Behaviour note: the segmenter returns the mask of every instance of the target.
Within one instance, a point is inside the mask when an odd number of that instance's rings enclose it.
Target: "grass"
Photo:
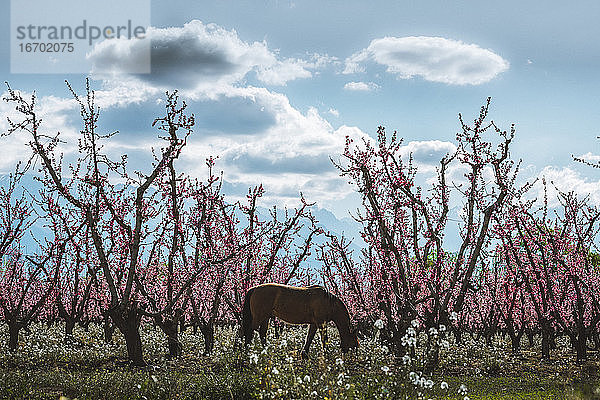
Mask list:
[[[145,368],[132,368],[127,364],[125,346],[121,336],[115,333],[115,344],[103,344],[100,327],[92,327],[88,333],[78,328],[67,345],[60,325],[49,327],[35,325],[31,334],[21,336],[19,351],[11,354],[6,347],[7,333],[5,327],[0,328],[0,399],[58,399],[62,396],[72,399],[187,399],[328,398],[383,399],[390,398],[483,399],[600,399],[600,382],[598,376],[598,354],[592,354],[589,363],[577,365],[565,342],[559,342],[550,362],[540,362],[536,347],[524,350],[520,356],[513,356],[508,350],[508,344],[497,339],[491,347],[471,338],[459,347],[450,341],[441,351],[441,364],[436,376],[428,378],[420,373],[423,357],[418,346],[410,361],[395,358],[376,338],[367,338],[361,341],[360,349],[348,355],[341,355],[335,332],[330,333],[331,342],[323,352],[318,340],[313,344],[310,361],[302,361],[299,356],[306,329],[290,328],[279,338],[270,337],[265,349],[256,340],[246,354],[233,350],[235,329],[218,330],[214,355],[202,356],[203,338],[188,331],[181,336],[185,354],[174,362],[166,359],[166,340],[160,331],[148,326],[142,332],[146,359],[150,365]],[[441,389],[445,381],[448,389]]]
[[[1,371],[0,397],[8,399],[56,399],[62,396],[81,399],[110,399],[114,398],[131,399],[228,399],[253,399],[252,385],[245,376],[240,374],[234,375],[188,374],[177,371],[171,371],[150,375],[146,372],[140,371],[121,370],[117,371],[68,371],[59,369],[46,371]]]

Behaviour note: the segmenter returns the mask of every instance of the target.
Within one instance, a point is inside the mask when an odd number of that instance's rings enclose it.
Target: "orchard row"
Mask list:
[[[222,192],[223,174],[215,171],[215,159],[206,158],[206,179],[195,179],[177,170],[177,161],[184,149],[195,122],[175,93],[167,94],[165,114],[153,122],[165,144],[153,152],[154,161],[145,172],[131,172],[126,157],[114,160],[106,150],[112,138],[98,131],[99,110],[88,82],[86,96],[79,96],[68,86],[80,107],[82,126],[74,157],[63,158],[64,145],[58,135],[46,131],[36,112],[35,97],[27,98],[9,87],[5,100],[14,105],[17,116],[9,120],[9,135],[26,135],[33,157],[19,165],[0,190],[0,317],[9,327],[9,348],[17,348],[19,331],[32,322],[63,320],[68,335],[76,324],[102,323],[108,341],[116,327],[124,336],[130,361],[144,365],[140,324],[150,320],[164,332],[170,356],[177,357],[183,350],[178,336],[182,326],[192,326],[203,333],[206,353],[212,352],[216,324],[239,324],[242,302],[248,287],[267,282],[322,285],[347,302],[353,321],[365,335],[377,324],[381,339],[398,355],[404,354],[411,320],[435,340],[451,332],[459,343],[464,332],[477,333],[490,341],[497,332],[509,335],[516,353],[523,336],[542,336],[542,357],[549,357],[552,344],[558,335],[568,335],[579,360],[585,360],[590,343],[600,348],[600,271],[595,246],[600,211],[587,200],[556,191],[558,198],[549,200],[546,181],[519,183],[519,163],[513,160],[509,151],[516,129],[503,130],[488,118],[489,99],[471,124],[461,117],[454,150],[443,157],[429,186],[419,185],[418,164],[405,154],[401,140],[379,128],[377,138],[355,142],[349,137],[335,166],[357,191],[363,201],[353,217],[362,225],[362,253],[352,253],[349,240],[323,228],[311,213],[312,204],[300,197],[297,209],[272,210],[269,217],[260,212],[263,185],[250,188],[245,201],[228,201]],[[459,205],[459,248],[450,253],[444,245],[455,203]],[[24,243],[32,235],[40,250],[26,255]],[[26,174],[36,176],[35,191],[20,184]],[[428,366],[436,368],[439,348],[433,345]],[[310,256],[319,263],[316,269],[307,262]],[[561,207],[549,207],[557,200]]]

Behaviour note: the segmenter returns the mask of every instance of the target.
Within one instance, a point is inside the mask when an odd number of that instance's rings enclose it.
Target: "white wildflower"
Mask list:
[[[411,337],[409,338],[408,338],[406,342],[408,346],[414,346],[412,347],[416,346],[416,339],[415,337]]]
[[[412,384],[417,385],[419,381],[419,376],[416,372],[412,371],[409,374],[409,378]]]
[[[376,328],[381,330],[381,328],[382,330],[384,326],[384,322],[381,319],[377,319],[374,324]]]
[[[382,366],[381,369],[383,372],[387,374],[389,372],[390,368],[387,366]]]
[[[440,388],[443,390],[447,390],[448,388],[448,383],[444,381],[442,381],[440,385]]]

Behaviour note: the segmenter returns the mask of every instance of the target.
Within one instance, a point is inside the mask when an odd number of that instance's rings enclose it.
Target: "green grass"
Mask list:
[[[61,395],[74,399],[110,399],[114,398],[133,399],[257,399],[259,384],[256,373],[242,373],[238,371],[224,371],[220,374],[204,373],[183,373],[175,370],[153,373],[126,368],[115,371],[68,371],[63,369],[27,371],[9,370],[0,370],[0,399],[58,399]],[[468,388],[468,396],[471,400],[530,399],[596,399],[600,397],[594,390],[594,385],[579,384],[575,389],[564,382],[537,377],[520,378],[494,377],[479,378],[461,377],[444,377],[451,387],[465,384]],[[374,398],[377,391],[368,383],[369,377],[362,376],[353,379],[355,387],[354,393],[355,398]],[[437,389],[430,397],[441,399],[461,399],[464,397],[456,394],[449,395]]]
[[[520,378],[514,377],[489,377],[483,378],[461,377],[453,377],[447,378],[449,383],[453,383],[460,382],[466,385],[470,390],[468,395],[471,400],[482,399],[490,400],[527,399],[566,399],[572,390],[570,386],[558,380],[545,378],[537,376],[529,376]]]
[[[0,399],[58,399],[62,396],[72,399],[244,399],[270,398],[345,399],[377,399],[418,398],[419,392],[424,399],[464,399],[465,393],[459,394],[461,385],[466,385],[468,399],[600,399],[597,354],[586,364],[577,365],[563,342],[552,355],[552,362],[540,362],[536,348],[526,349],[518,358],[509,353],[507,344],[499,341],[489,348],[472,339],[459,346],[451,343],[441,351],[441,365],[435,377],[420,376],[423,358],[419,347],[409,363],[394,357],[375,337],[362,340],[358,351],[345,356],[340,353],[335,331],[331,332],[332,341],[323,352],[318,339],[313,345],[310,361],[302,361],[299,356],[306,329],[287,329],[280,338],[271,337],[265,349],[256,340],[246,353],[233,351],[235,329],[219,329],[214,354],[208,357],[202,355],[202,337],[188,331],[181,337],[185,354],[176,361],[166,360],[166,340],[159,330],[148,327],[143,330],[144,355],[149,364],[148,368],[130,368],[127,363],[123,339],[116,335],[114,344],[106,345],[101,341],[101,329],[93,327],[89,332],[77,329],[73,340],[66,346],[60,325],[51,328],[34,326],[31,334],[21,337],[19,351],[10,354],[5,345],[6,327],[0,327]],[[447,382],[448,389],[441,389],[441,382]]]
[[[117,371],[99,371],[91,372],[57,370],[53,371],[1,371],[0,398],[5,399],[56,399],[61,396],[80,399],[240,399],[253,399],[252,384],[248,381],[248,377],[241,374],[214,375],[210,374],[189,374],[173,371],[151,375],[147,372],[123,370]]]

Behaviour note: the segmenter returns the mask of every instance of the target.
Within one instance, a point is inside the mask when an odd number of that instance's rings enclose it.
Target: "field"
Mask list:
[[[57,399],[61,397],[83,399],[129,398],[134,399],[192,399],[311,398],[315,399],[346,398],[369,399],[382,398],[519,399],[586,399],[600,398],[597,354],[592,353],[589,361],[580,365],[576,364],[566,342],[559,339],[551,361],[540,362],[538,344],[516,356],[510,355],[510,345],[498,336],[491,347],[468,336],[462,346],[456,346],[449,336],[447,349],[442,347],[440,369],[431,377],[422,377],[420,373],[422,356],[420,345],[410,361],[395,359],[377,337],[363,338],[359,350],[345,355],[340,354],[336,330],[330,327],[330,342],[323,353],[320,341],[316,340],[311,350],[311,359],[303,362],[298,355],[307,329],[288,326],[277,339],[270,330],[268,345],[264,349],[257,338],[246,354],[234,349],[235,329],[219,328],[214,354],[202,356],[203,344],[201,335],[194,335],[190,328],[182,334],[184,355],[175,361],[167,360],[165,338],[159,329],[146,325],[142,331],[146,359],[149,364],[147,368],[133,368],[128,365],[125,344],[119,333],[115,334],[113,345],[102,342],[102,330],[92,324],[87,332],[77,326],[72,338],[65,339],[64,327],[58,324],[50,327],[39,325],[32,326],[31,333],[22,335],[18,350],[12,354],[6,346],[7,328],[0,329],[0,398]]]

